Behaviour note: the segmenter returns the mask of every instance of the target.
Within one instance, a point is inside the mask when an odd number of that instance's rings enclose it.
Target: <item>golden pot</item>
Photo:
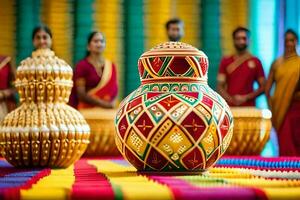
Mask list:
[[[86,149],[89,142],[88,138],[90,130],[82,115],[76,110],[66,104],[68,102],[71,89],[73,85],[72,78],[72,68],[64,61],[55,56],[54,52],[48,49],[40,49],[33,52],[32,56],[23,60],[17,70],[15,85],[20,97],[20,106],[8,114],[0,124],[0,152],[6,160],[14,166],[23,167],[39,166],[46,167],[67,167],[79,159]]]
[[[226,152],[226,155],[260,155],[260,154],[269,138],[272,125],[271,120],[271,112],[265,108],[261,110],[254,107],[231,107],[232,115],[233,113],[234,121],[233,136],[230,144]]]
[[[114,136],[115,132],[114,122],[114,118],[116,114],[116,110],[114,109],[94,108],[89,109],[85,109],[79,110],[84,117],[89,125],[91,130],[90,137],[90,143],[84,155],[91,156],[113,156],[120,155],[115,144],[115,140]]]

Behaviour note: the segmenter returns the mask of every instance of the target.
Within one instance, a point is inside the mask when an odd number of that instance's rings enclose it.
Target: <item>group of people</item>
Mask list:
[[[87,46],[87,51],[86,55],[83,59],[78,62],[75,68],[73,79],[74,85],[70,98],[69,104],[75,108],[80,109],[93,107],[97,106],[106,108],[110,108],[114,107],[115,101],[117,97],[118,89],[116,66],[112,62],[108,60],[103,57],[103,51],[105,50],[106,42],[103,33],[95,31],[91,33],[88,37]],[[46,48],[51,49],[52,45],[52,34],[50,29],[46,25],[42,25],[37,27],[33,30],[32,37],[33,45],[35,49]]]
[[[279,154],[282,156],[300,156],[300,67],[300,57],[297,53],[298,36],[296,32],[291,29],[287,30],[284,35],[284,51],[283,55],[276,59],[272,64],[267,80],[266,80],[262,64],[260,60],[248,51],[250,32],[246,27],[238,27],[232,32],[233,43],[235,51],[233,55],[225,56],[221,59],[217,79],[217,89],[220,94],[227,102],[231,106],[255,106],[255,99],[264,92],[268,101],[268,105],[272,113],[272,123],[278,135],[279,147]],[[183,35],[183,22],[179,19],[172,19],[166,23],[166,28],[168,35],[170,41],[179,41]],[[254,90],[254,82],[258,83],[258,88]]]
[[[297,33],[290,29],[285,32],[284,39],[284,54],[273,62],[267,79],[266,81],[263,68],[259,59],[249,53],[247,49],[249,44],[250,31],[243,27],[238,27],[232,34],[235,51],[234,55],[223,57],[220,64],[217,80],[218,82],[217,87],[218,91],[224,98],[230,106],[255,106],[255,98],[264,93],[267,98],[269,107],[272,112],[272,123],[278,135],[279,147],[279,154],[286,156],[300,156],[300,127],[298,124],[300,120],[300,58],[296,50],[298,39]],[[255,91],[253,88],[254,81],[259,85]],[[271,91],[274,86],[274,91],[271,96]]]
[[[300,58],[296,51],[298,37],[296,33],[290,29],[285,32],[284,39],[284,54],[273,62],[267,81],[260,60],[248,51],[250,32],[247,28],[239,27],[233,31],[232,35],[235,52],[233,55],[223,57],[220,63],[217,80],[217,90],[224,98],[230,106],[255,106],[255,98],[264,93],[267,97],[269,106],[272,112],[272,119],[273,125],[278,134],[280,155],[287,156],[300,156],[300,126],[296,123],[300,122]],[[96,31],[88,35],[86,56],[78,62],[74,70],[74,74],[73,78],[74,84],[69,103],[72,106],[78,109],[97,107],[112,108],[115,106],[118,92],[117,69],[116,65],[102,56],[106,46],[106,41],[103,33]],[[0,57],[0,118],[4,117],[11,107],[15,92],[10,82],[14,79],[15,70],[9,65],[10,57]],[[52,34],[50,29],[45,24],[37,27],[33,30],[32,37],[33,45],[35,49],[52,47]],[[184,34],[183,23],[180,19],[171,19],[166,24],[166,32],[170,41],[180,41]],[[253,85],[256,81],[259,86],[255,91]],[[271,95],[271,88],[275,86],[274,94]]]
[[[87,45],[87,52],[85,57],[80,61],[76,65],[73,78],[74,86],[70,98],[69,104],[75,108],[82,109],[97,106],[108,108],[113,108],[117,97],[118,89],[116,65],[103,57],[103,53],[106,43],[103,33],[95,31],[89,34]],[[16,102],[16,92],[13,86],[13,81],[15,77],[15,70],[10,64],[10,57],[2,56],[0,59],[0,73],[1,77],[0,82],[0,120],[3,119],[8,112],[13,109],[14,102]],[[32,42],[34,49],[52,48],[52,31],[45,25],[40,25],[33,30],[32,35]]]

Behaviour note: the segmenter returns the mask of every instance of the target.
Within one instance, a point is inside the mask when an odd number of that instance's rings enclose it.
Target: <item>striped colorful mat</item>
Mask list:
[[[83,158],[67,169],[17,169],[12,167],[4,160],[0,158],[0,199],[150,199],[223,199],[300,199],[300,158],[272,158],[250,157],[223,157],[215,167],[202,174],[195,175],[195,174],[186,175],[182,174],[144,174],[138,172],[124,160],[120,158],[99,158],[91,159]]]

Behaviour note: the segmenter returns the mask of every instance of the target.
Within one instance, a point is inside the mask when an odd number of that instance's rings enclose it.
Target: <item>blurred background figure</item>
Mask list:
[[[41,24],[43,25],[39,25],[34,28],[32,34],[32,41],[34,49],[48,48],[51,49],[52,45],[52,33],[49,27],[45,25]]]
[[[100,32],[96,31],[91,33],[88,37],[87,46],[87,53],[86,57],[78,62],[75,69],[74,74],[74,85],[71,96],[70,100],[70,104],[74,107],[79,109],[95,107],[112,108],[114,107],[118,92],[117,74],[116,65],[110,61],[104,58],[103,53],[105,49],[106,45],[105,36]]]
[[[233,42],[235,49],[235,54],[233,55],[223,57],[220,64],[218,76],[217,80],[218,80],[217,88],[219,93],[222,95],[230,106],[255,106],[255,98],[264,92],[265,77],[261,62],[258,58],[249,53],[248,49],[250,33],[248,29],[243,27],[239,27],[234,30],[232,34]],[[258,82],[259,88],[254,91],[253,87],[254,82]]]
[[[272,112],[272,122],[278,134],[279,146],[279,151],[281,156],[300,156],[300,125],[299,127],[300,119],[300,58],[296,51],[298,36],[295,31],[288,29],[284,35],[284,54],[273,62],[268,78],[266,86],[266,94],[269,106]],[[271,89],[274,83],[275,87],[273,96],[271,96]]]
[[[167,34],[169,41],[177,42],[180,41],[184,34],[184,26],[183,21],[177,18],[173,18],[175,19],[171,19],[168,21],[167,22],[165,26],[166,28]]]
[[[0,104],[0,121],[4,118],[6,114],[15,108],[16,104],[16,100],[15,96],[16,92],[13,86],[13,82],[15,78],[15,68],[10,65],[11,58],[7,56],[2,56],[0,55]]]

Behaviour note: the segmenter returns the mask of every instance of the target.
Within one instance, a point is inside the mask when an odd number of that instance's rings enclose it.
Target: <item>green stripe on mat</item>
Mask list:
[[[115,200],[123,200],[124,198],[122,192],[121,187],[115,184],[111,184],[115,195]]]

